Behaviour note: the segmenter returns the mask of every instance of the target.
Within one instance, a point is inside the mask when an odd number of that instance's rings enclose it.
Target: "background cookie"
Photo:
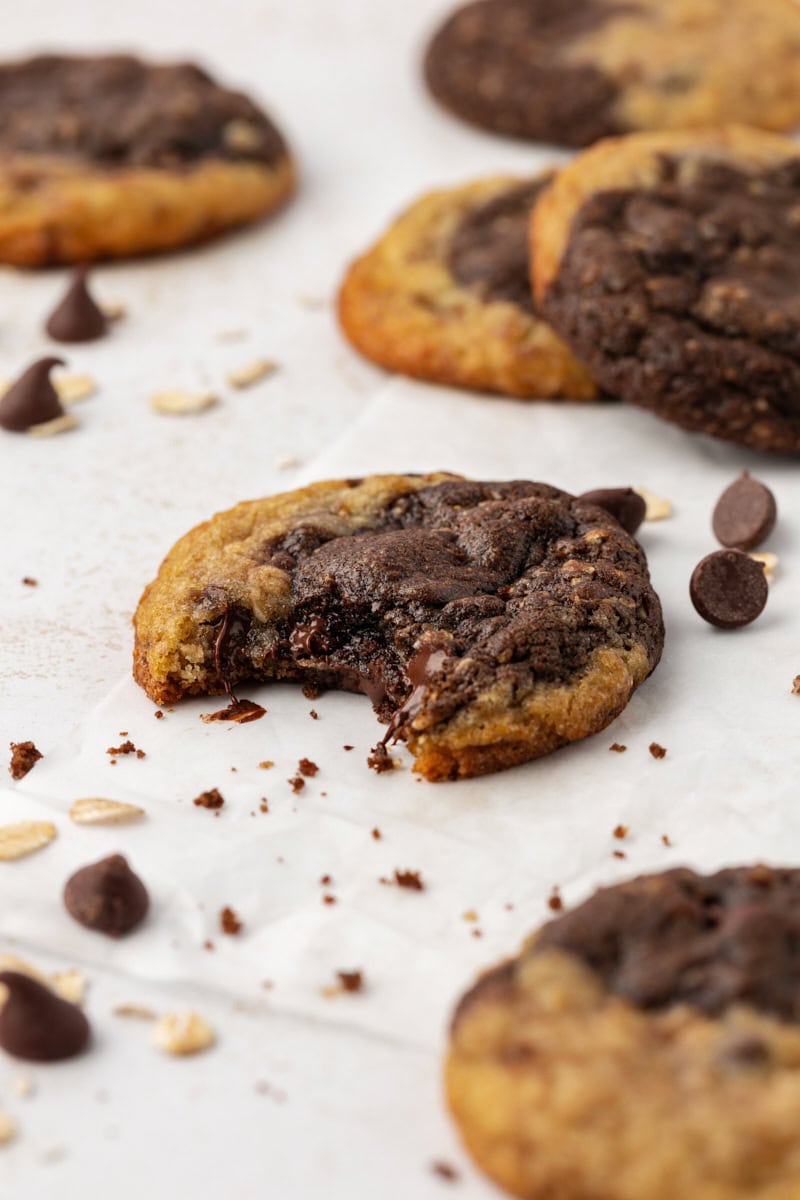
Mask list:
[[[793,0],[658,0],[478,0],[456,11],[433,38],[424,64],[428,85],[439,101],[461,118],[498,133],[580,147],[605,136],[634,130],[696,128],[734,120],[774,130],[788,130],[800,121],[800,93],[795,66],[800,48],[800,11]]]
[[[534,200],[552,177],[547,173],[528,183],[501,177],[427,195],[402,214],[377,244],[351,266],[340,291],[339,314],[344,333],[363,354],[386,368],[425,380],[522,397],[592,399],[597,391],[589,376],[534,310],[526,233]]]
[[[0,262],[26,266],[128,256],[172,248],[204,239],[257,218],[281,204],[294,188],[294,171],[285,142],[271,121],[244,95],[219,87],[202,69],[189,63],[155,67],[127,55],[103,57],[42,56],[0,66]]]
[[[758,449],[796,453],[800,450],[800,311],[795,284],[800,270],[800,148],[792,140],[737,127],[716,133],[638,135],[597,145],[569,165],[537,205],[532,224],[533,268],[541,310],[605,389],[686,427]]]
[[[756,867],[725,870],[708,878],[680,869],[600,891],[582,906],[550,923],[513,959],[485,975],[461,1001],[454,1018],[446,1074],[448,1100],[467,1145],[482,1168],[515,1195],[527,1198],[630,1200],[791,1200],[800,1193],[800,1162],[796,1134],[800,1110],[800,957],[800,871]]]
[[[240,681],[285,679],[367,693],[392,736],[406,740],[417,769],[431,781],[478,775],[525,762],[606,727],[659,661],[663,642],[661,613],[641,548],[605,510],[541,483],[477,483],[440,474],[424,476],[371,476],[363,480],[333,481],[238,506],[190,532],[172,550],[142,598],[135,619],[134,676],[154,701],[169,704],[184,695],[230,692]]]

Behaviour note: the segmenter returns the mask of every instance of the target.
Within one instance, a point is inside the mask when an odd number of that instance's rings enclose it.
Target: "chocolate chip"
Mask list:
[[[36,980],[22,973],[7,971],[0,973],[0,984],[8,990],[8,996],[0,1011],[0,1047],[13,1057],[42,1062],[55,1061],[75,1056],[85,1048],[90,1036],[89,1023],[80,1008],[66,1001]]]
[[[724,546],[747,550],[755,549],[766,540],[774,528],[777,516],[777,508],[774,496],[768,487],[744,471],[739,478],[722,493],[714,510],[712,521],[713,531],[718,541]]]
[[[610,513],[629,534],[634,535],[644,520],[646,509],[645,499],[629,487],[627,488],[618,488],[596,489],[582,494],[577,498],[581,501],[595,505]]]
[[[107,319],[90,294],[87,284],[87,269],[82,266],[76,269],[65,294],[46,322],[46,331],[50,337],[59,342],[70,343],[91,341],[103,337],[107,330]]]
[[[8,431],[23,432],[34,426],[64,415],[64,409],[49,376],[55,366],[64,365],[63,360],[56,357],[46,357],[35,362],[10,386],[0,400],[0,427]]]
[[[757,618],[765,606],[768,595],[768,586],[762,565],[739,550],[728,549],[715,552],[705,557],[697,566],[691,578],[690,593],[693,605],[701,617],[711,624],[724,629],[731,629],[745,626]]]
[[[771,1058],[769,1046],[763,1039],[755,1035],[742,1034],[731,1038],[722,1045],[716,1057],[717,1064],[726,1069],[740,1070],[757,1068],[767,1066]]]
[[[64,890],[64,903],[71,916],[82,925],[112,937],[120,937],[130,932],[144,919],[149,907],[149,898],[146,888],[122,855],[115,854],[79,870],[68,880]]]

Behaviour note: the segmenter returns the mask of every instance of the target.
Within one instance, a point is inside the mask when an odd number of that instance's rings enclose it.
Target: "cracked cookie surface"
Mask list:
[[[800,954],[800,871],[759,866],[728,869],[706,877],[682,868],[601,890],[582,905],[545,925],[517,956],[484,975],[462,999],[454,1016],[446,1073],[448,1099],[469,1150],[484,1170],[512,1193],[530,1200],[557,1196],[561,1200],[675,1200],[791,1200],[800,1193],[800,1159],[795,1132],[800,1111]]]
[[[793,0],[774,0],[767,7],[759,0],[609,0],[477,0],[456,10],[437,31],[426,54],[425,73],[430,90],[443,105],[467,121],[501,134],[579,147],[604,137],[637,130],[692,129],[733,121],[777,131],[792,129],[800,120],[800,89],[797,84],[796,61],[800,46],[800,12]]]
[[[631,694],[657,664],[664,640],[661,614],[642,549],[607,512],[547,485],[527,482],[481,483],[445,475],[395,476],[320,483],[291,493],[242,504],[188,533],[167,556],[155,581],[145,590],[135,618],[134,676],[156,703],[171,703],[185,695],[222,693],[243,681],[282,679],[365,692],[392,735],[406,742],[419,771],[431,781],[470,776],[517,765],[604,728],[626,706]]]
[[[641,135],[598,144],[568,166],[538,204],[531,224],[536,292],[543,312],[605,389],[687,428],[762,450],[800,453],[800,312],[795,283],[800,265],[800,151],[796,143],[773,135],[734,127],[717,133]]]
[[[344,333],[362,354],[388,369],[433,382],[526,398],[594,399],[598,391],[584,369],[536,311],[530,277],[527,230],[530,213],[537,197],[553,177],[549,172],[529,181],[505,178],[488,179],[430,194],[415,203],[393,223],[385,235],[350,267],[340,292],[339,313]]]
[[[286,142],[270,120],[246,95],[221,87],[195,64],[151,65],[129,55],[87,56],[43,55],[0,66],[0,261],[25,266],[129,256],[168,249],[204,239],[265,214],[283,203],[294,187],[294,170]]]

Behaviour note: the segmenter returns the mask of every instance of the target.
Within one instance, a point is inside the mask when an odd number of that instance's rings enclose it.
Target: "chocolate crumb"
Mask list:
[[[666,756],[667,752],[666,748],[663,747],[657,743],[654,742],[649,745],[649,751],[654,759],[662,759]]]
[[[305,786],[306,782],[304,778],[300,775],[298,775],[287,781],[295,794],[299,794]]]
[[[25,741],[18,743],[10,743],[11,755],[9,771],[14,780],[19,780],[26,776],[34,766],[43,756],[32,741]]]
[[[346,744],[342,747],[344,751],[352,751],[355,747],[352,745]]]
[[[213,941],[209,939],[206,939],[203,944],[203,948],[207,951],[212,952],[216,949]]]
[[[307,682],[301,689],[304,696],[308,699],[317,699],[322,693],[322,688],[318,683]],[[313,713],[315,710],[311,710]]]
[[[309,713],[310,717],[314,720],[318,720],[319,716],[318,712],[313,708]]]
[[[267,798],[263,797],[259,804],[259,811],[262,813],[269,813],[269,807]]]
[[[627,855],[623,852],[619,850],[613,850],[613,857],[620,859],[626,859]]]
[[[353,971],[335,971],[344,992],[357,993],[364,990],[364,977],[360,970]]]
[[[319,766],[311,760],[307,758],[303,758],[299,760],[298,767],[299,773],[306,777],[315,777],[319,770]]]
[[[614,742],[609,748],[611,752],[612,751],[618,753],[625,753],[627,750],[627,746],[623,744],[618,743]]]
[[[552,911],[557,912],[563,910],[563,902],[558,887],[554,886],[547,901],[548,906]]]
[[[377,826],[371,830],[371,835],[374,840],[381,840],[383,835],[381,831]]]
[[[134,754],[138,760],[146,757],[146,753],[142,750],[138,749],[129,738],[117,747],[110,747],[106,749],[106,754],[113,758],[119,756]]]
[[[666,847],[672,847],[673,844],[669,836],[665,834],[661,834],[661,840],[662,844]]]
[[[324,874],[320,879],[320,885],[327,886],[332,883],[332,877],[328,874]]]
[[[373,748],[367,759],[367,765],[377,773],[379,774],[391,771],[397,768],[397,764],[394,759],[389,753],[385,744],[380,743]]]
[[[324,894],[322,898],[322,902],[326,905],[332,905],[337,903],[336,897],[330,894]]]
[[[194,799],[193,804],[198,807],[215,810],[221,809],[225,802],[223,797],[217,788],[213,788],[200,794]]]
[[[269,769],[274,767],[275,763],[270,760],[265,760],[258,764],[259,768],[264,769]]]
[[[225,934],[233,936],[239,934],[243,927],[243,923],[233,909],[229,906],[225,906],[219,913],[221,931]]]
[[[481,938],[483,935],[482,929],[476,928],[471,931],[471,936],[475,938]]]
[[[155,718],[156,719],[160,720],[164,718],[164,714],[162,710],[158,709],[154,714]]]
[[[613,837],[619,840],[624,840],[627,836],[629,832],[629,827],[621,824],[616,826],[613,832]]]
[[[394,878],[397,886],[410,890],[421,891],[425,889],[425,885],[422,880],[420,872],[411,870],[403,870],[395,869],[394,874]]]
[[[38,580],[32,577],[25,576],[22,580],[23,585],[30,587],[38,587]]]
[[[434,1174],[440,1178],[448,1182],[457,1182],[460,1178],[459,1174],[455,1168],[447,1162],[436,1160],[431,1165],[431,1169]]]

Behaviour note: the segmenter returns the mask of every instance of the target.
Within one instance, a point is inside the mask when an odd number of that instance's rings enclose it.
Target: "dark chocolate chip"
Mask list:
[[[63,999],[41,983],[27,975],[12,971],[0,972],[0,984],[8,990],[7,999],[0,1009],[0,1047],[12,1056],[33,1061],[48,1062],[69,1058],[81,1053],[89,1040],[90,1028],[87,1020],[81,1009]]]
[[[763,566],[739,550],[727,549],[714,552],[706,557],[697,565],[691,579],[690,594],[695,608],[703,619],[720,628],[731,629],[749,624],[759,616],[765,606],[768,595],[768,587]]]
[[[59,342],[74,343],[95,340],[105,335],[108,327],[107,319],[90,294],[87,284],[87,269],[82,266],[76,269],[65,294],[46,322],[46,331],[50,337]]]
[[[754,549],[766,540],[774,528],[777,517],[777,508],[774,496],[768,487],[744,471],[739,478],[722,493],[714,510],[712,521],[713,532],[722,546],[750,550]]]
[[[629,534],[634,535],[644,520],[646,509],[646,504],[642,496],[628,486],[627,488],[613,488],[597,489],[583,493],[577,498],[581,501],[595,505],[610,513]]]
[[[64,890],[64,902],[68,911],[80,924],[113,937],[120,937],[131,931],[144,919],[149,907],[149,898],[146,888],[122,855],[115,854],[79,870],[68,880]]]
[[[0,427],[8,431],[23,432],[35,425],[52,420],[65,414],[57,393],[50,379],[50,372],[55,366],[64,365],[63,360],[56,357],[46,357],[35,362],[10,386],[0,400]]]

